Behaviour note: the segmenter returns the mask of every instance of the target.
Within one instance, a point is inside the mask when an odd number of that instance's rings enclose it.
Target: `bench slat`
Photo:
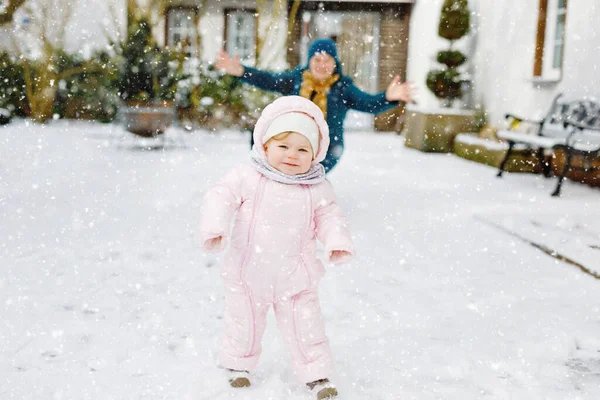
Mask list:
[[[530,134],[511,131],[502,130],[497,132],[497,137],[508,140],[518,143],[524,143],[534,145],[545,148],[549,149],[558,144],[566,144],[566,138],[555,138],[539,136]]]

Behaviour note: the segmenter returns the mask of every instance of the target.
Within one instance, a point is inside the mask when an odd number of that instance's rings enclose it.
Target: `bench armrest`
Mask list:
[[[523,118],[513,114],[508,113],[505,115],[505,119],[513,118],[514,119],[519,121],[520,122],[524,122],[541,125],[543,124],[544,120],[534,120]]]

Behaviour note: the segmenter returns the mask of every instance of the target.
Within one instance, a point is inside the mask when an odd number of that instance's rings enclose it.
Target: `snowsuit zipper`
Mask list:
[[[244,279],[244,268],[248,262],[254,231],[256,224],[256,213],[259,208],[259,205],[262,200],[262,196],[264,192],[264,188],[266,181],[265,177],[261,175],[254,199],[254,205],[249,228],[247,242],[239,268],[239,279],[242,284],[247,297],[248,297],[248,303],[249,313],[252,317],[252,323],[250,327],[249,342],[249,349],[245,356],[246,357],[250,356],[253,354],[256,342],[256,316],[254,310],[254,302],[252,293]]]

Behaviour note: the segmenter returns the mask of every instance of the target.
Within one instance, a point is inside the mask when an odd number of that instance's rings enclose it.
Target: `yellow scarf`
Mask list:
[[[327,95],[331,86],[339,79],[339,74],[334,74],[325,80],[321,81],[316,80],[308,70],[303,71],[302,83],[299,94],[302,97],[309,99],[319,107],[326,118],[327,116]]]

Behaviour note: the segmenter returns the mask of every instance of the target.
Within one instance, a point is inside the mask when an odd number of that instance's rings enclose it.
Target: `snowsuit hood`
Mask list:
[[[315,148],[315,155],[311,165],[315,165],[324,160],[328,150],[330,141],[329,134],[329,129],[322,112],[317,105],[305,98],[298,96],[285,96],[277,99],[269,105],[265,107],[255,126],[253,134],[254,141],[254,145],[253,149],[260,157],[266,161],[266,157],[263,139],[271,123],[278,117],[286,113],[294,112],[298,112],[306,114],[314,120],[319,130],[319,147],[317,151]]]

